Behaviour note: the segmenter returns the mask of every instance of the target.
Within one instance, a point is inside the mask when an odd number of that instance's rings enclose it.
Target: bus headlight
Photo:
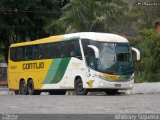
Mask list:
[[[129,87],[132,88],[133,86],[133,84],[130,84]]]
[[[100,83],[100,86],[104,86],[103,83]]]

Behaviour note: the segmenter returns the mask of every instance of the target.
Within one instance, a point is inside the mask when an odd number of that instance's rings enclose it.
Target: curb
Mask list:
[[[129,90],[127,90],[126,94],[151,94],[160,93],[160,82],[155,82],[149,83],[143,82],[145,83],[135,83],[133,87],[133,89]]]

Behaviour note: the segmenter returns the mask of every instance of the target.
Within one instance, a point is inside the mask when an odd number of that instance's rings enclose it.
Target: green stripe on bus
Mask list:
[[[50,82],[53,83],[57,83],[61,81],[63,77],[68,65],[71,58],[62,58],[62,59],[57,70],[55,75],[52,81]]]
[[[53,59],[48,72],[46,77],[43,83],[46,84],[51,82],[55,75],[61,61],[61,59]]]
[[[54,59],[52,62],[46,77],[43,83],[46,84],[57,83],[61,81],[63,77],[68,65],[71,58],[57,58],[59,59]]]

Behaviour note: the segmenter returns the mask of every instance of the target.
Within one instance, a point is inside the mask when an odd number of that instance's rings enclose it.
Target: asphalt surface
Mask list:
[[[0,95],[0,113],[25,114],[123,114],[121,113],[125,114],[150,113],[160,113],[160,101],[159,103],[160,98],[160,94],[138,94],[134,95],[128,95],[108,96],[106,95],[102,96],[98,95],[92,96],[94,95],[86,96],[66,95],[62,96],[54,95],[44,95],[34,96],[26,95],[28,96],[22,95]]]

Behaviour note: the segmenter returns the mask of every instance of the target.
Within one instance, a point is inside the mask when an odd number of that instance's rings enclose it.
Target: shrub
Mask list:
[[[151,29],[144,29],[140,31],[140,35],[137,41],[135,41],[131,43],[139,49],[141,53],[141,61],[136,63],[135,62],[135,67],[136,73],[135,71],[136,78],[135,76],[136,80],[134,81],[139,82],[160,82],[160,34],[158,34],[155,30]]]

